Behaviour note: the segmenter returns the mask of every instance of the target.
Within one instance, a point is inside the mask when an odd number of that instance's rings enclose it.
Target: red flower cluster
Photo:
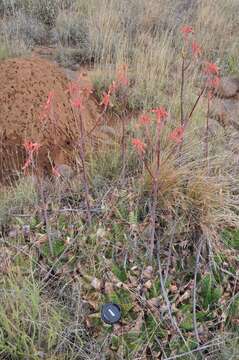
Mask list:
[[[219,68],[218,67],[215,63],[206,62],[204,69],[204,73],[205,73],[207,77],[208,95],[208,99],[210,100],[212,99],[214,94],[214,90],[217,90],[220,84]]]
[[[208,83],[209,87],[214,88],[212,89],[217,89],[219,86],[221,80],[219,76],[216,76],[210,79],[208,79]]]
[[[148,116],[150,115],[144,114],[140,116],[139,119],[139,124],[142,125],[149,125],[151,121],[150,117]]]
[[[136,138],[132,139],[132,144],[133,146],[136,150],[141,156],[145,153],[146,146],[140,139]]]
[[[100,105],[104,105],[105,109],[109,107],[108,106],[112,103],[110,103],[110,98],[111,94],[109,90],[108,92],[104,92],[103,95],[103,99],[101,103],[100,104]]]
[[[193,41],[191,47],[192,45],[192,52],[193,54],[196,58],[202,55],[202,49],[199,44],[195,41]]]
[[[109,87],[107,92],[103,92],[103,98],[100,104],[100,105],[104,105],[104,108],[106,109],[109,107],[107,106],[112,106],[111,101],[110,103],[110,99],[111,95],[113,95],[117,89],[117,85],[115,81],[113,81],[111,85]]]
[[[194,31],[192,27],[187,25],[185,25],[181,28],[181,32],[183,36],[184,40],[188,45],[189,43],[189,36],[190,34],[194,34]],[[191,46],[191,50],[194,57],[197,58],[201,56],[202,54],[202,48],[197,42],[193,40],[190,46]]]
[[[31,153],[38,152],[39,149],[41,145],[37,143],[33,143],[32,141],[25,141],[23,145],[25,149],[28,153]]]
[[[82,110],[84,108],[82,103],[82,99],[79,97],[80,98],[76,98],[72,100],[71,101],[72,108],[73,106],[74,108]]]
[[[163,121],[168,117],[168,113],[165,109],[164,107],[160,107],[156,109],[153,109],[152,112],[156,114],[157,120],[159,125],[160,124],[162,120]]]
[[[184,38],[184,40],[188,40],[188,38],[189,34],[193,34],[194,32],[192,27],[187,25],[185,25],[181,28],[181,32]]]
[[[184,133],[184,129],[183,127],[179,127],[175,129],[171,132],[170,136],[169,136],[171,140],[172,140],[178,144],[179,144],[183,141]]]
[[[103,98],[100,104],[101,105],[103,105],[106,110],[109,106],[111,106],[110,98],[116,91],[119,86],[127,86],[128,84],[128,80],[127,76],[128,66],[127,64],[123,64],[117,69],[116,76],[116,81],[113,81],[110,85],[108,89],[108,91],[103,93]]]
[[[214,63],[206,62],[205,66],[204,71],[206,75],[219,75],[219,70],[218,66]]]

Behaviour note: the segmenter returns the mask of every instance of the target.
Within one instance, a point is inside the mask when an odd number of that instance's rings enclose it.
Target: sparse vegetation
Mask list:
[[[224,130],[219,123],[209,118],[211,105],[222,76],[239,73],[237,38],[238,31],[237,0],[213,0],[206,3],[192,0],[138,0],[66,1],[4,0],[0,5],[0,30],[1,34],[0,61],[27,51],[38,45],[51,45],[57,49],[56,60],[65,67],[76,67],[83,63],[93,68],[90,73],[92,86],[81,87],[77,80],[70,83],[67,91],[76,125],[75,132],[78,137],[74,150],[74,172],[70,167],[58,168],[47,151],[53,174],[44,180],[37,171],[37,157],[41,144],[32,139],[24,143],[26,154],[22,170],[36,175],[26,176],[19,171],[19,181],[0,188],[0,359],[141,359],[184,359],[237,360],[239,356],[239,293],[238,264],[239,260],[238,169],[238,130],[228,127]],[[114,326],[105,325],[100,318],[101,304],[113,301],[122,307],[122,321]],[[48,132],[56,130],[57,110],[54,106],[54,92],[51,92],[43,108],[42,121]],[[84,128],[84,111],[90,98],[99,111],[92,129]],[[116,141],[88,149],[97,137],[96,130],[106,127]],[[111,129],[105,120],[115,122]],[[69,176],[62,175],[67,169],[71,171]]]

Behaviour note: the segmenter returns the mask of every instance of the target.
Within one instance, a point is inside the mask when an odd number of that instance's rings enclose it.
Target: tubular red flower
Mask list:
[[[26,161],[22,169],[23,169],[25,173],[27,169],[31,164],[33,160],[33,157],[34,153],[37,153],[41,145],[37,143],[33,143],[32,141],[28,140],[26,141],[25,141],[23,145],[26,151],[28,156]]]
[[[219,70],[218,66],[214,63],[207,62],[205,65],[204,72],[205,74],[210,75],[219,75]]]
[[[133,146],[140,155],[143,155],[145,152],[146,146],[139,138],[135,138],[133,139],[132,140],[132,144]]]
[[[27,140],[29,141],[25,141],[23,145],[26,151],[27,152],[29,153],[38,152],[39,149],[41,145],[37,143],[32,143],[34,142]]]
[[[29,167],[32,161],[32,158],[29,157],[24,164],[24,167],[23,165],[22,169],[24,172],[24,174]]]
[[[82,100],[81,98],[78,98],[71,100],[71,103],[73,107],[79,109],[83,109]]]
[[[42,114],[40,118],[42,119],[48,117],[48,116],[50,113],[52,107],[54,96],[54,92],[52,91],[50,91],[48,95],[48,97],[46,103],[44,104]]]
[[[202,49],[198,43],[194,41],[192,43],[192,52],[195,57],[198,57],[202,55]]]
[[[151,121],[150,117],[148,116],[150,115],[144,114],[140,116],[139,119],[139,124],[142,125],[149,125]]]
[[[108,92],[109,93],[104,92],[103,95],[103,99],[101,103],[100,104],[100,105],[104,105],[105,109],[106,108],[110,105],[110,93]]]
[[[189,35],[189,34],[193,34],[194,32],[192,27],[187,25],[185,25],[180,29],[182,30],[180,30],[185,40],[187,40]]]
[[[221,80],[219,76],[215,76],[212,78],[208,79],[208,86],[211,88],[217,90],[220,84],[220,82]]]
[[[152,112],[155,113],[159,124],[162,120],[163,121],[168,117],[168,113],[164,107],[160,107],[156,109],[153,109]]]
[[[172,140],[178,144],[180,144],[182,142],[184,135],[184,128],[182,127],[177,127],[179,128],[174,129],[171,133],[169,137]]]
[[[54,97],[54,92],[52,91],[50,91],[48,95],[48,98],[46,103],[46,107],[50,106]]]

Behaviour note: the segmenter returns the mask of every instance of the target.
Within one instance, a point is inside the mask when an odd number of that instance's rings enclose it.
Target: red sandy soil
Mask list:
[[[69,81],[66,76],[58,66],[48,61],[34,56],[26,59],[13,59],[2,61],[0,65],[0,180],[6,179],[22,169],[23,164],[26,159],[26,154],[23,145],[26,140],[39,143],[41,146],[37,158],[37,167],[42,175],[51,172],[51,162],[55,163],[56,165],[68,163],[73,160],[73,153],[77,148],[78,139],[77,130],[79,127],[74,118],[68,92],[67,91]],[[83,114],[85,129],[90,130],[99,116],[99,110],[93,98],[89,98]],[[54,113],[54,120],[42,119],[43,107],[47,100],[50,91],[54,91],[54,99],[53,103]],[[85,81],[83,76],[81,81],[84,86],[87,85],[87,76]]]

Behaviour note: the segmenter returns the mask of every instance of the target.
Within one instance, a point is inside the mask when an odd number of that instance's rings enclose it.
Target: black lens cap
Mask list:
[[[121,317],[121,310],[119,306],[119,305],[112,303],[107,303],[102,306],[101,313],[101,319],[107,324],[114,324],[120,321]]]

